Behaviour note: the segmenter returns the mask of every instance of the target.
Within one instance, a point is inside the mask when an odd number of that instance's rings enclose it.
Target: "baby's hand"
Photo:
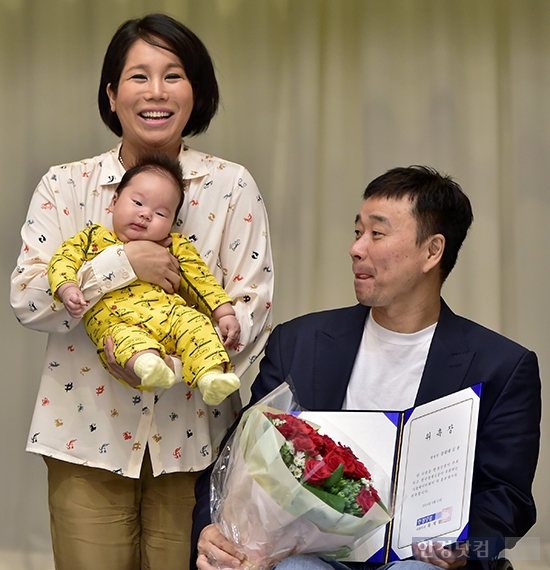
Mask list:
[[[70,282],[62,285],[57,291],[57,295],[63,303],[67,311],[72,318],[80,319],[86,311],[89,303],[85,300],[83,295],[78,286],[74,283]]]
[[[241,329],[238,319],[233,315],[226,315],[219,318],[218,325],[222,338],[224,346],[231,349],[236,348],[239,342]]]

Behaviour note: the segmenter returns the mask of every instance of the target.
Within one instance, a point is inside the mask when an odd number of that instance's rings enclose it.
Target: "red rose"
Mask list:
[[[338,468],[340,464],[344,464],[345,469],[345,464],[342,456],[339,449],[336,447],[325,455],[323,455],[323,460],[332,473],[336,468]]]
[[[322,485],[331,474],[333,470],[329,468],[325,462],[312,459],[306,461],[304,473],[304,481],[311,485],[318,486]]]
[[[324,446],[323,443],[323,436],[320,435],[317,431],[313,430],[312,431],[309,435],[309,437],[311,440],[316,449],[316,454],[322,455],[322,451]]]
[[[294,432],[291,422],[288,418],[292,418],[286,414],[265,414],[271,419],[278,420],[284,422],[279,425],[276,425],[276,429],[287,439],[291,439]]]
[[[337,495],[330,495],[327,489],[315,489],[311,487],[321,487],[327,485],[327,481],[330,477],[329,487],[335,485],[342,476],[355,480],[364,478],[370,480],[371,476],[365,465],[358,459],[350,448],[335,441],[327,435],[321,435],[307,422],[291,414],[279,414],[265,413],[288,443],[292,442],[295,453],[302,452],[306,454],[306,459],[303,474],[299,477],[302,483],[329,505],[343,512],[352,512],[355,516],[357,511],[345,511],[345,504],[336,507],[336,499],[342,499]],[[355,500],[364,515],[380,498],[376,490],[372,487],[368,489],[361,486],[361,490]]]
[[[342,452],[342,461],[344,464],[344,474],[349,477],[355,479],[365,478],[370,480],[371,475],[363,463],[357,458],[349,447],[340,445]]]
[[[268,414],[268,417],[285,421],[280,425],[276,426],[279,432],[284,436],[286,440],[292,440],[299,435],[307,436],[311,427],[306,423],[289,414],[280,414],[276,415],[272,414]]]
[[[380,500],[380,498],[376,490],[371,486],[370,490],[363,487],[356,500],[359,505],[365,514],[374,504]]]
[[[337,446],[335,442],[329,437],[325,435],[321,435],[320,437],[322,442],[319,447],[320,447],[320,453],[324,456],[328,454],[333,450],[337,448]]]
[[[295,451],[302,451],[306,453],[310,457],[317,456],[318,452],[314,442],[310,437],[298,435],[292,441],[294,445]]]

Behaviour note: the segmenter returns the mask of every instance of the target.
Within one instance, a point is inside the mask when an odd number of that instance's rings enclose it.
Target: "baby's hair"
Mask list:
[[[157,152],[152,152],[141,155],[133,166],[127,170],[123,176],[119,185],[115,192],[119,196],[123,190],[136,175],[145,172],[156,172],[161,174],[172,180],[176,185],[180,192],[181,196],[175,214],[176,218],[183,203],[184,197],[184,191],[183,172],[180,164],[178,160],[171,157],[165,153]]]

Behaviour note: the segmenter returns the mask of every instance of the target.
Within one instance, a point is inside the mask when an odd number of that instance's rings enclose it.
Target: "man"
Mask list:
[[[522,537],[535,522],[536,514],[531,488],[539,451],[541,403],[537,355],[494,332],[454,314],[440,297],[442,285],[454,265],[473,218],[470,202],[457,183],[427,167],[394,168],[370,183],[364,193],[364,203],[355,225],[355,241],[351,247],[355,290],[359,305],[302,316],[274,329],[252,389],[252,404],[291,376],[301,407],[311,410],[366,409],[403,409],[419,405],[483,381],[469,528],[470,536],[482,539],[492,550],[490,556],[495,556],[506,538]],[[195,535],[202,529],[198,543],[197,568],[209,570],[214,559],[231,568],[240,564],[238,552],[208,521],[209,476],[206,472],[196,485]],[[480,560],[466,560],[461,553],[438,545],[425,549],[413,548],[415,561],[398,561],[394,570],[429,570],[432,565],[451,570],[465,565],[469,568],[482,568]],[[302,556],[286,558],[276,570],[347,568],[341,563]],[[347,563],[350,567],[370,568],[370,565]]]

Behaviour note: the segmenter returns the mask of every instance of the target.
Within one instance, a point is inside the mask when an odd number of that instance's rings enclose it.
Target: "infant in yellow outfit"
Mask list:
[[[240,336],[240,326],[229,298],[187,237],[180,234],[169,234],[183,200],[183,176],[179,162],[163,154],[147,155],[125,173],[111,203],[114,232],[98,224],[91,225],[62,244],[50,261],[48,275],[54,297],[62,302],[72,318],[82,318],[88,335],[96,343],[102,364],[109,370],[104,348],[110,336],[113,340],[114,356],[119,365],[134,372],[141,381],[140,389],[169,388],[176,382],[175,374],[165,361],[167,354],[181,356],[183,380],[190,386],[199,389],[206,404],[215,406],[240,387],[239,377],[230,372],[230,360],[225,348],[237,347]],[[167,293],[161,286],[138,280],[123,288],[107,293],[90,309],[79,287],[77,272],[84,262],[92,259],[107,247],[126,244],[135,241],[150,241],[166,245],[179,264],[179,281],[174,294]],[[218,324],[223,343],[220,339],[209,317]],[[186,298],[201,310],[188,306]]]

